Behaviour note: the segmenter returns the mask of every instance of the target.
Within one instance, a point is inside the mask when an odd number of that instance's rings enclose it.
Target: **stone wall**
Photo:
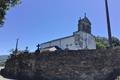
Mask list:
[[[27,53],[21,53],[20,55],[11,57],[11,58],[7,60],[6,64],[5,69],[2,70],[1,73],[3,76],[11,78],[16,78],[22,80],[115,80],[115,79],[119,74],[120,76],[120,49],[109,49],[105,50],[89,50],[71,51],[65,51],[47,52],[37,54],[33,53],[25,54]]]

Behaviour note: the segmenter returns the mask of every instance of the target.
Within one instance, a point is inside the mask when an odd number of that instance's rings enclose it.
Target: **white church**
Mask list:
[[[74,50],[89,49],[96,49],[96,42],[94,37],[91,33],[91,23],[90,21],[86,16],[85,14],[84,18],[81,19],[80,17],[80,20],[78,22],[78,29],[75,33],[74,31],[72,35],[57,39],[53,40],[40,44],[40,50],[43,51],[47,50],[51,48],[52,48],[51,50],[53,49],[54,51],[54,48],[51,47],[56,47],[61,49],[63,50],[67,49],[70,50]]]

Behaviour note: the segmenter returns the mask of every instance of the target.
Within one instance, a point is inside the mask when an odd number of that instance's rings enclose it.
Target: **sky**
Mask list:
[[[19,5],[10,9],[7,13],[5,23],[3,27],[1,28],[0,29],[0,55],[6,55],[10,54],[10,50],[15,48],[16,40],[18,38],[19,38],[19,42],[18,49],[21,50],[25,50],[25,47],[28,46],[28,48],[30,51],[34,51],[37,49],[36,46],[39,42],[39,44],[47,41],[63,37],[68,36],[73,34],[73,32],[77,31],[77,26],[79,18],[80,17],[84,17],[84,13],[86,13],[88,17],[92,24],[92,34],[96,36],[102,36],[107,37],[107,31],[106,16],[105,9],[104,0],[28,0],[22,0],[22,3]],[[112,35],[117,37],[120,38],[120,19],[119,15],[120,13],[119,6],[120,0],[108,0],[109,6],[110,18],[112,31]]]

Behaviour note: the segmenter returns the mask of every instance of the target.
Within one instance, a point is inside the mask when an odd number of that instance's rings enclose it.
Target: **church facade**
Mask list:
[[[62,49],[63,50],[67,49],[71,50],[75,50],[88,49],[96,49],[96,42],[94,37],[91,33],[91,23],[89,19],[85,16],[83,17],[85,18],[80,19],[82,18],[79,19],[78,24],[78,30],[75,32],[72,33],[74,34],[66,37],[65,37],[53,40],[40,44],[40,49],[43,50],[51,47],[56,46]]]

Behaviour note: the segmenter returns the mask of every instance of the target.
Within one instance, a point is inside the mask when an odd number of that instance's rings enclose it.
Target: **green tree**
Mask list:
[[[98,36],[96,38],[95,36],[96,42],[96,48],[99,49],[104,49],[108,47],[109,46],[108,39],[106,37],[102,37]],[[120,47],[120,40],[116,37],[113,36],[112,39],[112,46],[115,47]]]
[[[12,6],[13,8],[16,4],[20,3],[20,0],[0,0],[0,26],[3,26],[5,18],[5,17],[7,10],[9,10]]]
[[[112,37],[112,43],[113,47],[118,47],[119,46],[120,48],[120,40],[116,37]]]
[[[107,38],[103,37],[96,36],[98,37],[94,38],[96,39],[96,48],[99,49],[105,49],[107,47],[108,43],[108,42]]]

